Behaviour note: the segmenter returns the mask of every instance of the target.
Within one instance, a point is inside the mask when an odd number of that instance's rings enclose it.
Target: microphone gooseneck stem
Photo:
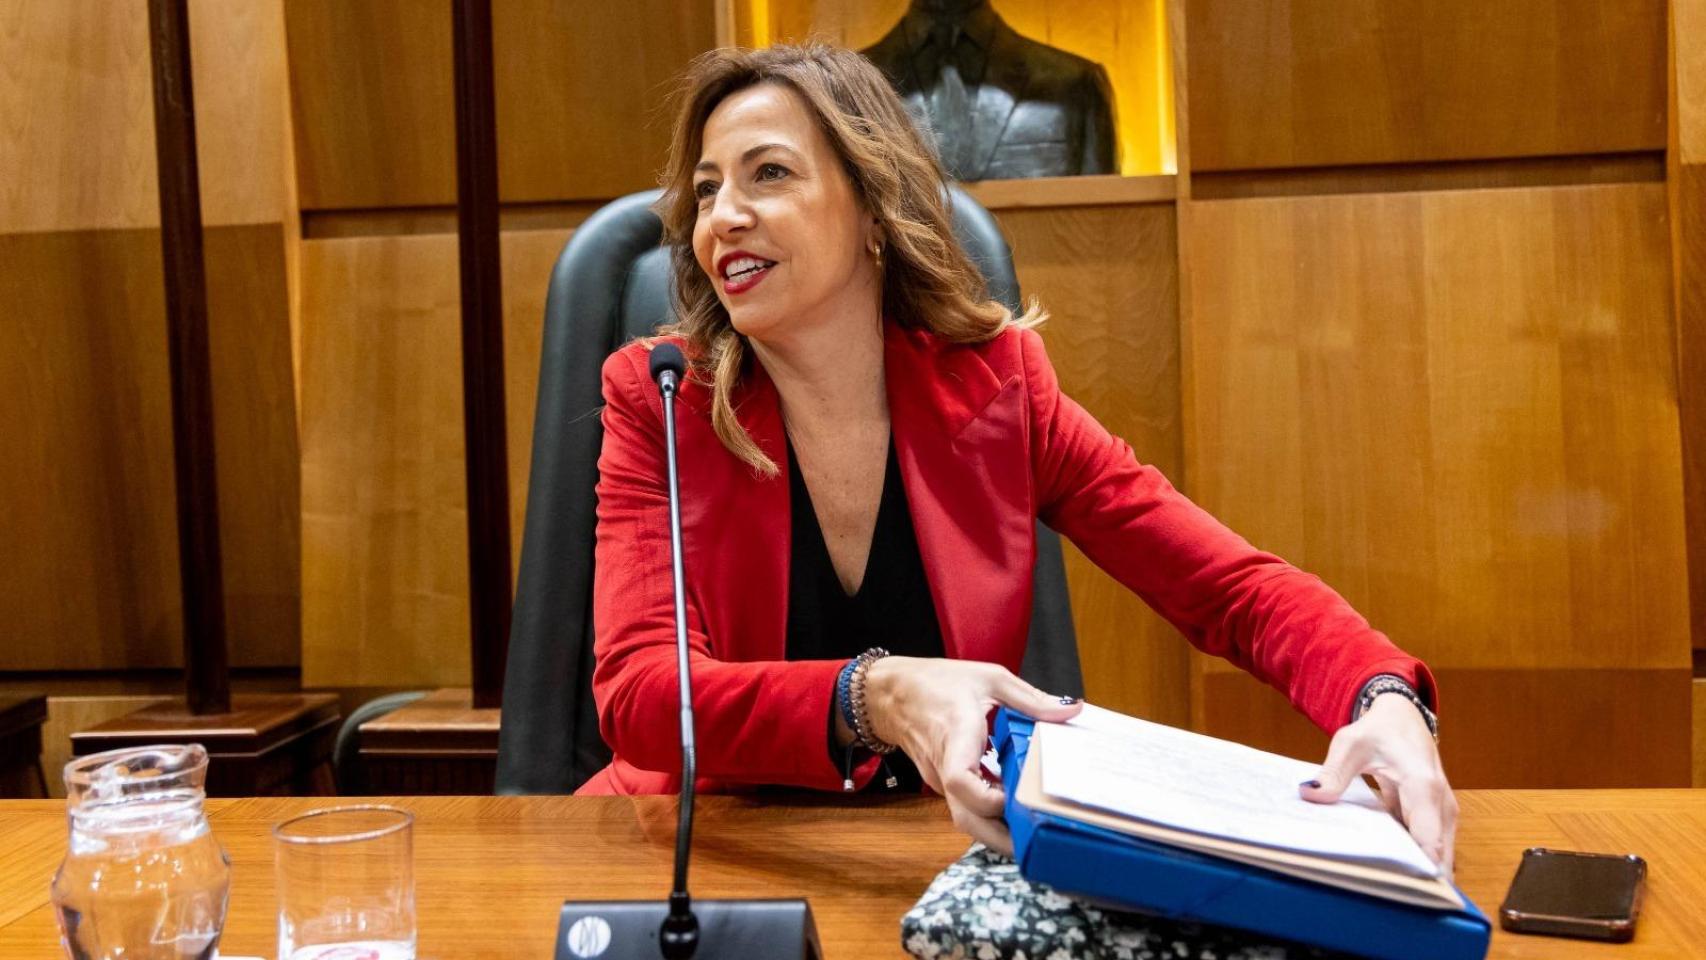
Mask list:
[[[665,372],[659,379],[664,409],[674,605],[679,682],[682,764],[673,891],[670,898],[671,917],[679,921],[691,918],[691,904],[687,889],[687,875],[691,842],[696,771],[696,754],[687,626],[674,407],[677,382],[674,372]]]

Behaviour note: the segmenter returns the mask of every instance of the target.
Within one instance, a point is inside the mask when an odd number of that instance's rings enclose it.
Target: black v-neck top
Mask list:
[[[874,646],[886,647],[892,654],[917,657],[942,657],[945,649],[917,541],[891,436],[882,491],[863,581],[851,597],[844,591],[829,554],[809,492],[790,444],[788,455],[791,498],[791,550],[785,657],[790,660],[850,659]],[[899,781],[894,790],[916,792],[922,783],[916,769],[901,751],[888,755],[887,769]],[[885,790],[886,777],[880,774],[872,780],[870,790]],[[839,767],[844,760],[842,751],[832,751]],[[833,713],[829,719],[833,748]]]

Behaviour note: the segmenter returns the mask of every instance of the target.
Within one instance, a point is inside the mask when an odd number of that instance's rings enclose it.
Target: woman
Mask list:
[[[673,254],[677,338],[692,366],[677,403],[685,552],[702,790],[771,783],[825,789],[905,788],[919,780],[944,796],[960,829],[1003,850],[1002,792],[978,773],[991,708],[1002,703],[1044,720],[1067,720],[1081,708],[1017,679],[1028,625],[1037,516],[1156,608],[1201,649],[1230,659],[1286,692],[1296,706],[1335,737],[1318,779],[1300,786],[1306,799],[1329,803],[1365,771],[1425,850],[1449,871],[1456,808],[1430,732],[1433,679],[1318,580],[1258,551],[1190,503],[1060,390],[1038,334],[1039,307],[1016,319],[992,300],[950,230],[940,166],[880,73],[856,54],[832,48],[709,52],[689,70],[660,209]],[[633,343],[606,362],[594,605],[597,661],[594,684],[603,735],[616,756],[581,792],[673,792],[679,761],[678,708],[661,404],[647,374],[649,343]]]

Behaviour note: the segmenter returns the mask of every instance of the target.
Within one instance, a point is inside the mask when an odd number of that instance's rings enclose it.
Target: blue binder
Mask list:
[[[1482,960],[1489,948],[1490,922],[1472,903],[1463,911],[1430,910],[1315,884],[1277,873],[1134,837],[1022,806],[1015,798],[1020,772],[1028,753],[1033,720],[1002,707],[997,717],[995,735],[1006,793],[1006,816],[1023,876],[1064,892],[1124,910],[1241,929],[1272,937],[1383,960]]]

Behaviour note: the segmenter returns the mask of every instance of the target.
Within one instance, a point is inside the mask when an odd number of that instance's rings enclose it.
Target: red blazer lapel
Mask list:
[[[1035,545],[1028,458],[1025,449],[1022,383],[1017,375],[1001,381],[975,348],[941,343],[929,334],[885,324],[885,368],[893,437],[920,551],[949,657],[993,661],[1017,672],[1027,639]]]
[[[696,390],[692,396],[694,429],[679,431],[686,575],[693,604],[703,613],[715,655],[720,659],[743,661],[785,659],[791,537],[787,451],[778,395],[761,364],[752,360],[733,401],[738,419],[757,444],[781,467],[777,477],[765,479],[724,448],[711,428],[708,391]]]
[[[1000,663],[1017,672],[1023,654],[1029,621],[1035,546],[1022,388],[1020,377],[998,378],[976,348],[941,343],[929,334],[886,323],[885,328],[885,375],[893,438],[921,555],[948,656]],[[702,614],[717,657],[734,661],[779,660],[785,657],[791,535],[787,451],[777,392],[760,364],[753,362],[735,398],[737,417],[755,441],[781,467],[778,476],[765,480],[723,448],[711,429],[705,392],[684,393],[682,415],[695,425],[679,432],[687,577],[692,604]]]

